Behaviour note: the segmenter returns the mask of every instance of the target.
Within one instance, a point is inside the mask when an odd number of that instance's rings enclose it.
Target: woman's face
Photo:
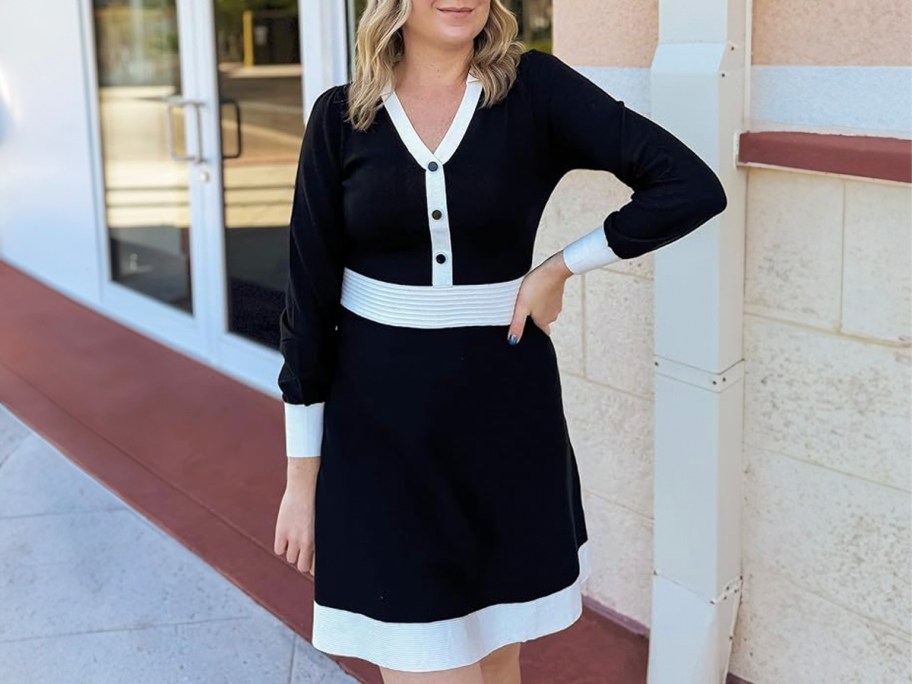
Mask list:
[[[403,33],[424,42],[443,44],[459,47],[471,42],[483,29],[488,19],[490,8],[490,0],[412,0],[412,9],[403,27]]]

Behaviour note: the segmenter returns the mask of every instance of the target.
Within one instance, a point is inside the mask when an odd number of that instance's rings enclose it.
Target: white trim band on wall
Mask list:
[[[390,325],[421,328],[437,328],[486,325],[508,325],[512,319],[517,294],[524,276],[508,281],[490,283],[455,285],[448,287],[397,284],[372,278],[346,267],[343,272],[340,302],[346,308],[366,318]]]
[[[750,130],[805,130],[839,133],[857,133],[907,138],[912,132],[912,66],[752,65],[750,72]],[[648,117],[651,111],[650,92],[651,75],[649,68],[587,66],[574,66],[574,68],[628,106]]]

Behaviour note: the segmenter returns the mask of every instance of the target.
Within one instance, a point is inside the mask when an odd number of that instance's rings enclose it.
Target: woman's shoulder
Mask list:
[[[348,82],[347,83],[334,85],[330,86],[321,92],[314,101],[314,110],[318,105],[323,108],[329,109],[338,108],[346,104],[349,87],[352,83]]]
[[[572,74],[577,74],[575,69],[555,55],[535,48],[531,48],[522,53],[518,73],[524,72],[524,76],[538,81],[544,81],[547,86],[547,79],[564,78]]]
[[[538,111],[549,106],[554,99],[554,93],[574,84],[576,79],[583,78],[578,72],[559,58],[552,54],[535,48],[529,48],[521,54],[517,69],[516,80],[520,90],[527,93],[527,97],[532,109]]]
[[[313,102],[308,119],[309,122],[319,122],[322,127],[340,128],[346,116],[348,91],[349,83],[329,86],[318,95]]]

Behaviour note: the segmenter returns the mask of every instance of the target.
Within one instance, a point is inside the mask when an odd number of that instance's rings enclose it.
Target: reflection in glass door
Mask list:
[[[123,285],[176,308],[192,313],[189,235],[190,213],[186,162],[194,159],[185,149],[184,115],[188,106],[193,110],[189,120],[198,122],[198,108],[180,99],[182,85],[176,0],[93,0],[93,11],[106,215],[112,278]]]
[[[215,0],[216,44],[220,108],[224,198],[224,237],[229,331],[278,349],[278,320],[281,313],[288,258],[288,228],[298,155],[303,134],[302,80],[297,0]]]

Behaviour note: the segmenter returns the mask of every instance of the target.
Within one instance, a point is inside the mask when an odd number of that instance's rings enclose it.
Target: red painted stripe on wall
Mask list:
[[[768,131],[764,132],[745,132],[740,135],[738,163],[743,164],[761,164],[876,179],[912,183],[912,140],[895,138],[801,132]]]

